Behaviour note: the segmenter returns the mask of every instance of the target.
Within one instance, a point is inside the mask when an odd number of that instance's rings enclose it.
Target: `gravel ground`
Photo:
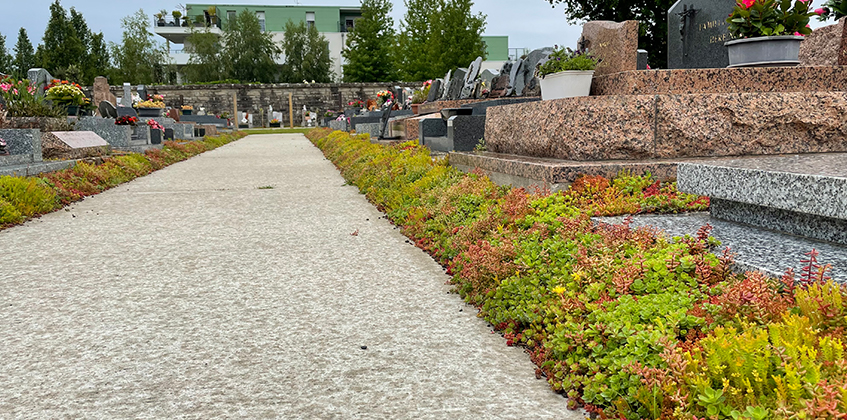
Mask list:
[[[454,294],[450,294],[442,268],[399,233],[352,187],[346,185],[331,163],[301,135],[254,135],[142,178],[0,234],[0,247],[6,252],[0,283],[0,418],[227,418],[388,419],[583,418],[566,407],[566,399],[550,391],[545,381],[535,379],[533,365],[520,349],[512,348]]]

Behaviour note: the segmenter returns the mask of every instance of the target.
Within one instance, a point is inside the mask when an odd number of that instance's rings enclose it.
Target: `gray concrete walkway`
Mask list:
[[[252,136],[160,171],[18,227],[0,232],[0,247],[5,253],[0,281],[0,418],[225,418],[391,419],[582,418],[566,408],[566,399],[550,391],[545,381],[535,379],[533,366],[522,350],[511,348],[444,284],[449,279],[432,259],[406,241],[352,186],[347,186],[329,161],[301,135]]]

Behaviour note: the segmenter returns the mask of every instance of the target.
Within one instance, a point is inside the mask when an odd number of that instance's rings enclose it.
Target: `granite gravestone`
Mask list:
[[[446,73],[445,77],[442,82],[442,90],[440,98],[441,101],[447,100],[451,81],[452,81],[452,70],[448,70],[447,75]]]
[[[511,96],[515,95],[519,96],[521,92],[523,87],[523,80],[518,80],[518,76],[524,63],[524,59],[518,59],[518,61],[514,63],[509,73],[509,84],[502,96]],[[518,84],[522,85],[521,86],[521,91],[516,90]]]
[[[110,86],[106,77],[100,76],[95,78],[93,88],[93,103],[100,104],[103,102],[108,102],[114,108],[117,104],[116,97],[111,93]],[[98,110],[100,116],[107,117],[104,115]]]
[[[53,80],[53,76],[45,69],[41,68],[32,68],[27,71],[27,79],[30,81],[31,85],[37,87],[41,91]]]
[[[104,100],[99,103],[98,110],[98,115],[104,118],[117,118],[118,116],[117,110],[115,106],[110,102]]]
[[[492,91],[493,81],[500,74],[495,70],[487,69],[482,71],[480,75],[481,83],[480,89],[480,93],[486,93]]]
[[[123,96],[121,99],[121,106],[124,107],[132,107],[132,98],[131,87],[130,83],[124,83],[123,86]]]
[[[553,48],[547,47],[545,48],[534,50],[528,54],[521,69],[521,73],[518,77],[522,75],[524,87],[520,90],[521,96],[540,96],[540,84],[535,74],[538,65],[546,61],[549,56],[553,51]]]
[[[490,99],[495,99],[504,96],[509,85],[510,80],[509,77],[513,64],[511,61],[506,61],[501,68],[499,76],[496,76],[492,81],[492,85],[488,97]]]
[[[482,57],[477,57],[470,65],[467,73],[464,79],[464,84],[462,90],[460,94],[460,99],[467,99],[473,96],[473,92],[475,88],[475,83],[480,70],[481,65],[483,60]]]
[[[668,68],[723,68],[729,65],[727,48],[723,44],[732,39],[728,31],[728,26],[726,19],[736,5],[736,0],[678,0],[668,11]]]
[[[597,21],[589,21],[584,24],[581,38],[578,43],[578,49],[587,51],[595,57],[601,60],[595,70],[594,77],[625,71],[632,71],[637,69],[637,57],[639,25],[637,21],[630,20],[625,22]]]
[[[442,85],[442,81],[439,79],[434,79],[431,85],[429,93],[426,100],[428,102],[433,102],[440,98],[440,96]]]
[[[137,86],[137,92],[141,100],[141,101],[145,101],[149,99],[148,97],[148,93],[145,85],[141,84]]]
[[[464,80],[468,69],[460,68],[454,72],[453,77],[451,81],[448,93],[448,100],[456,100],[460,98],[461,93],[464,86]]]
[[[637,70],[644,70],[648,69],[649,64],[648,63],[649,56],[647,51],[640,48],[637,52]]]

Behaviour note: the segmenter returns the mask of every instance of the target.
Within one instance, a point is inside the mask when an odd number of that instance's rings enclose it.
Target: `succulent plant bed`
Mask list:
[[[536,374],[547,379],[553,389],[566,395],[573,406],[580,405],[604,418],[757,419],[838,419],[847,417],[847,360],[844,355],[844,332],[847,325],[847,289],[826,279],[827,267],[819,266],[812,250],[800,275],[790,272],[775,280],[758,273],[733,273],[731,253],[709,237],[709,226],[704,226],[695,237],[668,239],[647,228],[592,223],[590,216],[708,209],[708,198],[679,193],[673,184],[624,174],[612,180],[596,177],[581,177],[569,190],[555,194],[496,186],[480,173],[463,174],[449,167],[444,159],[433,160],[426,149],[410,142],[392,146],[371,144],[366,136],[318,129],[306,134],[353,184],[418,246],[447,268],[457,292],[503,335],[508,345],[523,346],[537,366]]]
[[[226,134],[188,143],[165,142],[163,149],[149,150],[143,154],[132,153],[104,158],[100,164],[92,164],[81,162],[70,168],[36,177],[16,177],[4,176],[0,177],[0,228],[5,228],[22,223],[31,218],[60,209],[70,203],[100,192],[167,166],[244,137],[246,133]]]

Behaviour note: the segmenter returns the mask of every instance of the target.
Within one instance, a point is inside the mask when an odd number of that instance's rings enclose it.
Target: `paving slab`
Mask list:
[[[411,244],[352,186],[347,186],[334,167],[302,135],[254,135],[141,178],[20,226],[0,232],[0,246],[6,251],[0,285],[0,418],[193,418],[424,419],[583,418],[580,413],[567,410],[565,398],[552,392],[544,380],[536,380],[532,363],[522,350],[510,347],[444,284],[448,279],[439,265]]]

